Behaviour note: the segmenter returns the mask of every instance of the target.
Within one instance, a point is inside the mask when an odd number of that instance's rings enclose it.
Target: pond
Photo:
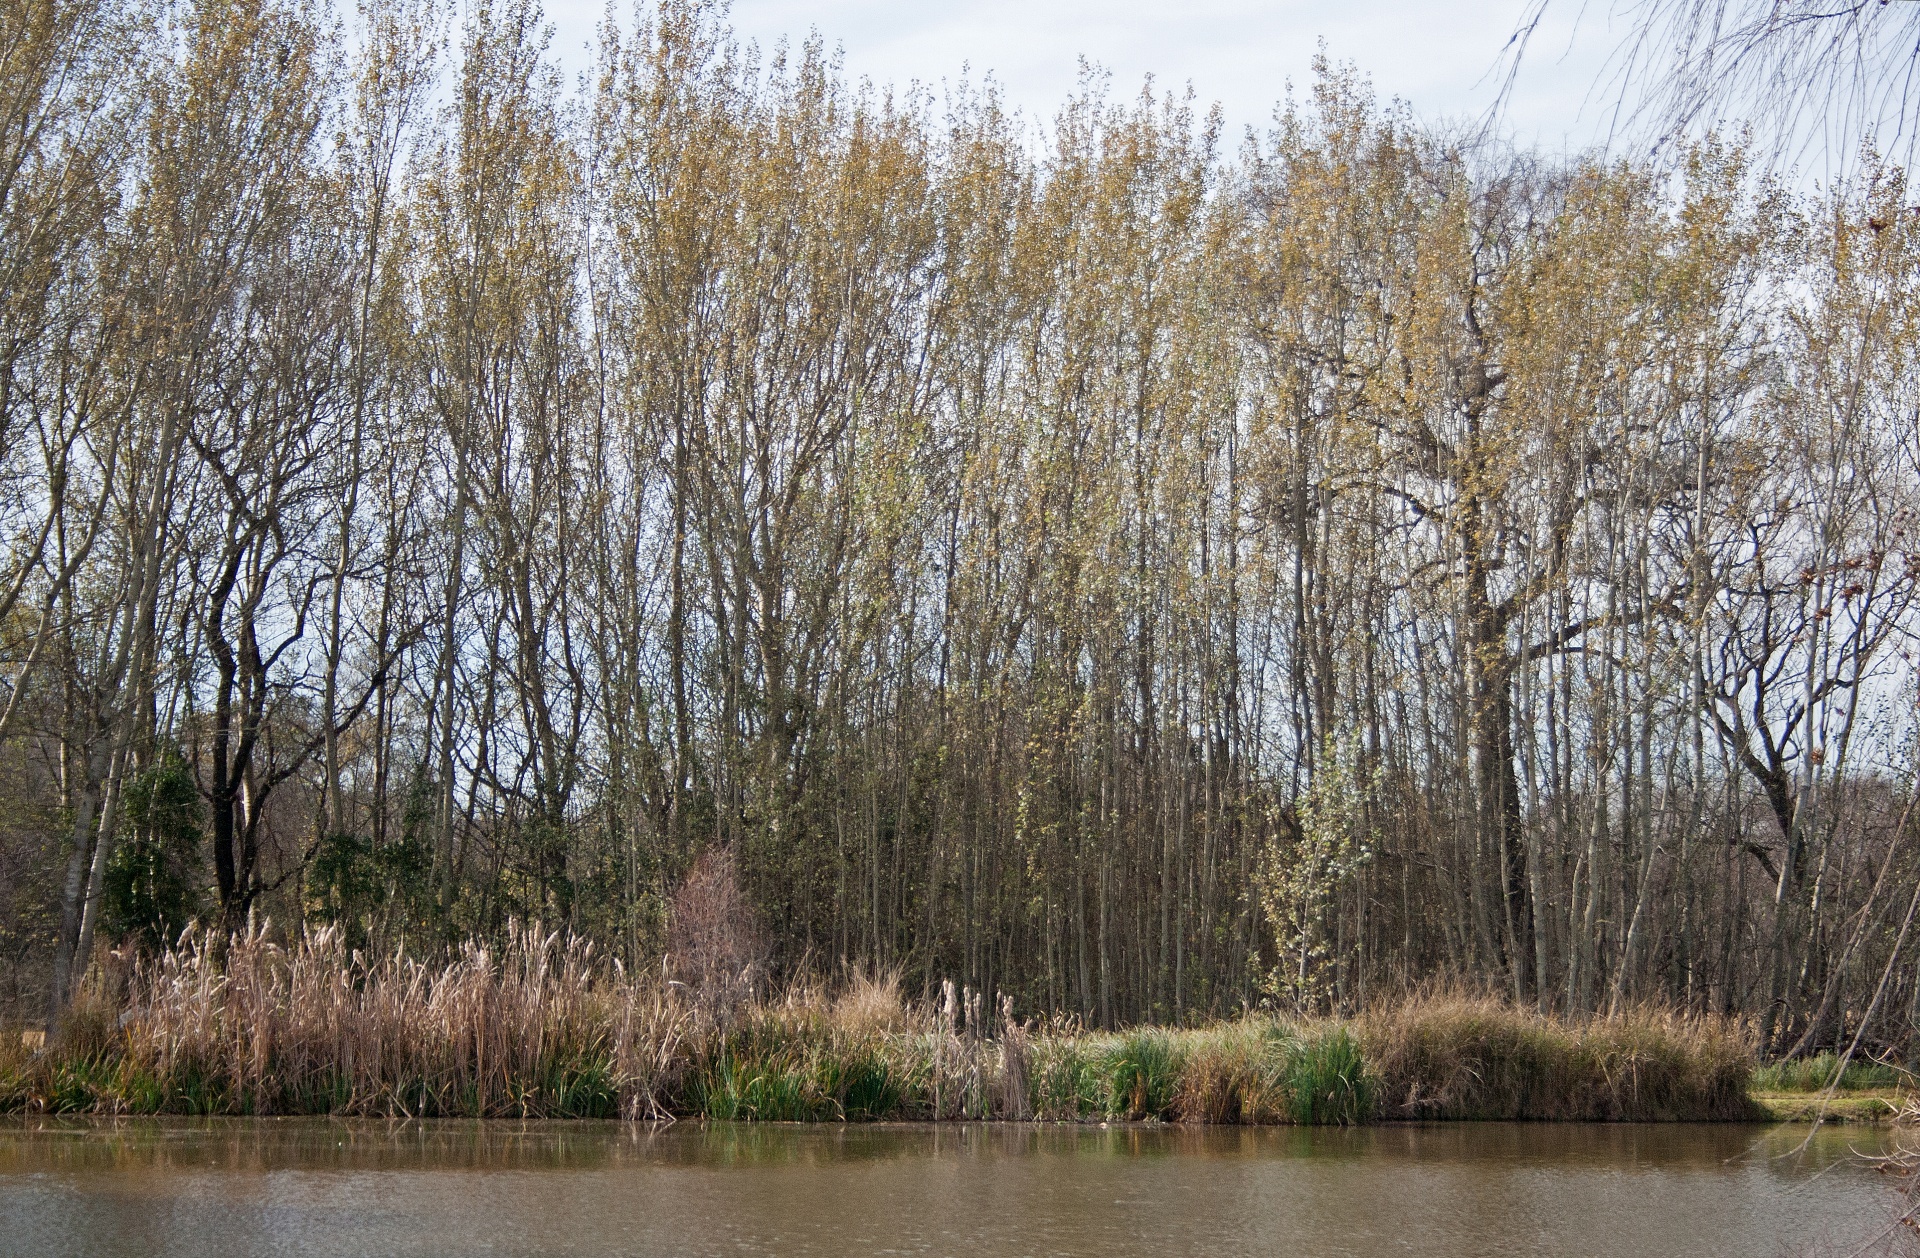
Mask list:
[[[1862,1158],[1885,1149],[1885,1131],[1826,1126],[1801,1150],[1807,1128],[1722,1125],[1437,1124],[1339,1129],[914,1125],[828,1126],[288,1120],[13,1120],[0,1122],[0,1253],[38,1256],[421,1255],[1351,1255],[1739,1255],[1743,1258],[1851,1253],[1886,1228],[1898,1205],[1890,1183]]]

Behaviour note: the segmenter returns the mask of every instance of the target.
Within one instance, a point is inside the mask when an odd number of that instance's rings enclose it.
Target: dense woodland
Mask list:
[[[1192,1020],[1253,1006],[1352,1011],[1421,983],[1463,983],[1575,1014],[1644,1001],[1748,1015],[1773,1052],[1920,1037],[1914,651],[1920,622],[1920,197],[1868,148],[1832,187],[1766,176],[1730,138],[1657,165],[1526,153],[1376,100],[1359,71],[1328,65],[1244,139],[1159,86],[1117,96],[1096,76],[1050,120],[1011,116],[989,84],[922,92],[851,82],[819,40],[765,52],[734,42],[721,10],[676,0],[610,22],[579,85],[557,70],[535,0],[369,0],[345,22],[316,0],[12,0],[0,22],[0,1007],[39,1022],[105,948],[158,948],[189,923],[339,924],[355,947],[425,954],[532,919],[671,974],[672,904],[698,861],[709,889],[736,870],[759,974],[896,969],[913,991],[946,979],[1100,1025]]]

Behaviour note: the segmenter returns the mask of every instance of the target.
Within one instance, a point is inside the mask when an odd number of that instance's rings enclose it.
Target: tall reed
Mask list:
[[[393,1116],[644,1117],[665,1115],[665,1093],[677,1065],[682,1016],[656,984],[632,981],[616,963],[602,967],[588,943],[518,927],[501,951],[471,942],[437,967],[400,956],[369,958],[346,947],[337,929],[312,930],[289,948],[256,929],[223,940],[197,933],[154,961],[138,965],[126,981],[126,1004],[111,1035],[102,1037],[83,1002],[50,1062],[34,1064],[43,1079],[36,1100],[42,1108],[230,1114],[329,1113]]]

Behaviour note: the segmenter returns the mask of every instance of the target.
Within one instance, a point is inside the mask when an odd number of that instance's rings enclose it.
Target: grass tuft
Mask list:
[[[1175,1111],[1182,1121],[1214,1123],[1277,1123],[1291,1119],[1289,1064],[1298,1046],[1299,1033],[1289,1024],[1263,1018],[1247,1018],[1186,1033],[1187,1052]]]
[[[1291,1120],[1302,1125],[1350,1125],[1369,1120],[1374,1114],[1374,1087],[1358,1040],[1346,1027],[1338,1026],[1318,1031],[1309,1038],[1299,1042],[1289,1061],[1286,1078]]]
[[[1105,1110],[1108,1116],[1130,1119],[1161,1119],[1171,1116],[1179,1089],[1184,1053],[1174,1035],[1165,1030],[1149,1029],[1130,1032],[1108,1046],[1103,1053],[1106,1088]]]

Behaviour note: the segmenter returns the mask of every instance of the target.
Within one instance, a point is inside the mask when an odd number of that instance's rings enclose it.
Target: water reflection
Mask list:
[[[1885,1150],[1885,1131],[1825,1127],[1801,1150],[1805,1128],[1704,1125],[1441,1124],[1340,1129],[914,1125],[817,1126],[444,1121],[28,1119],[0,1124],[0,1253],[61,1255],[416,1254],[996,1253],[1127,1254],[1798,1254],[1857,1247],[1886,1221],[1892,1195],[1862,1158]]]

